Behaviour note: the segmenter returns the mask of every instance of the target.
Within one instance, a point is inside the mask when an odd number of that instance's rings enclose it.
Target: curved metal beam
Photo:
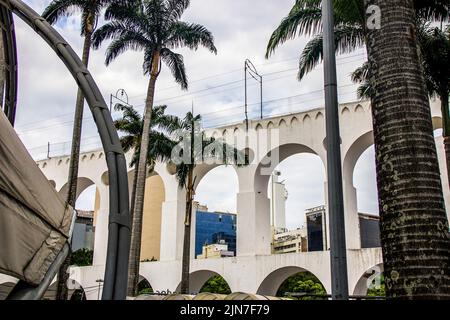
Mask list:
[[[17,97],[17,55],[16,42],[13,18],[10,10],[3,6],[0,6],[0,20],[3,45],[5,68],[4,73],[5,71],[4,97],[0,97],[5,113],[12,125],[14,125],[15,120]]]
[[[109,176],[109,200],[110,204],[108,244],[104,284],[102,299],[107,300],[122,300],[126,298],[126,294],[128,267],[128,259],[130,244],[130,231],[131,219],[129,211],[128,181],[126,167],[126,162],[117,132],[114,126],[110,112],[99,90],[90,73],[70,46],[52,26],[42,17],[20,0],[0,0],[0,4],[2,8],[14,13],[30,26],[53,49],[69,70],[82,91],[94,117],[106,156]]]

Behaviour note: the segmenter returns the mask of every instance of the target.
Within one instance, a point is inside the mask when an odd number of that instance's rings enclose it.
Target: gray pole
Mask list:
[[[323,29],[324,82],[326,119],[327,172],[328,180],[328,192],[330,235],[330,250],[331,272],[332,298],[335,300],[348,300],[349,296],[348,289],[345,232],[342,178],[339,121],[336,68],[334,29],[334,22],[332,0],[323,0],[322,5]]]
[[[245,115],[246,131],[248,131],[248,119],[247,102],[247,61],[245,61],[245,66],[244,70],[245,76]]]

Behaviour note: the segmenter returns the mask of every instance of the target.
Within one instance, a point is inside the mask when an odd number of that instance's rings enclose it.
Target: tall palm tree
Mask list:
[[[436,149],[433,135],[431,115],[425,80],[421,68],[418,46],[416,19],[413,0],[365,0],[366,5],[377,5],[382,12],[381,29],[371,30],[367,33],[370,71],[370,82],[373,86],[372,110],[376,156],[377,179],[381,224],[381,237],[387,298],[392,299],[450,299],[450,246],[449,227],[445,208]]]
[[[149,80],[145,104],[144,121],[138,166],[133,215],[142,219],[144,200],[146,169],[146,157],[149,146],[149,134],[156,82],[161,70],[161,65],[163,61],[171,71],[176,82],[180,84],[182,89],[187,89],[188,83],[184,65],[183,56],[171,50],[183,47],[195,50],[201,45],[214,53],[217,52],[212,34],[202,25],[180,21],[181,16],[190,4],[189,0],[124,0],[115,2],[108,7],[104,17],[110,21],[96,31],[93,37],[93,48],[98,48],[102,42],[108,39],[113,39],[106,52],[106,64],[108,65],[121,54],[128,50],[144,51],[144,57],[143,70],[145,75],[149,75]],[[139,275],[139,256],[132,256],[132,266],[129,272],[133,284],[137,282]],[[131,250],[138,253],[141,241],[140,232],[132,234]],[[129,295],[136,290],[129,290]]]
[[[421,59],[429,97],[438,96],[441,102],[441,111],[443,122],[443,129],[444,147],[446,152],[447,182],[450,187],[450,113],[449,106],[450,84],[450,66],[447,62],[450,58],[450,30],[450,26],[446,28],[449,30],[446,32],[437,27],[433,28],[428,24],[423,22],[419,22],[418,29],[418,36],[419,46],[421,50]],[[374,91],[369,79],[369,64],[366,62],[363,66],[355,70],[352,75],[352,81],[360,84],[358,91],[358,97],[362,99],[371,99],[374,95]]]
[[[170,160],[172,150],[175,144],[170,138],[170,134],[175,130],[179,128],[180,121],[177,117],[165,114],[166,106],[155,106],[153,110],[150,126],[149,140],[152,144],[148,147],[147,156],[147,163],[148,173],[152,172],[157,161],[166,161]],[[133,186],[130,207],[133,213],[136,186],[143,127],[143,121],[142,117],[132,106],[120,104],[116,104],[115,109],[123,113],[123,117],[113,121],[119,132],[124,134],[120,139],[125,153],[133,149],[133,155],[129,166],[134,168]],[[136,234],[136,238],[141,238],[143,217],[133,215],[132,229],[132,233]],[[128,286],[129,295],[137,295],[138,278],[133,277],[134,273],[129,273]],[[134,256],[140,257],[141,245],[133,247],[133,251],[130,251],[130,267],[134,267]]]
[[[421,28],[422,32],[419,32],[419,37],[422,56],[423,66],[428,92],[430,96],[438,96],[441,102],[441,106],[444,146],[446,154],[447,176],[448,184],[450,188],[450,110],[449,106],[450,84],[450,64],[447,62],[450,61],[450,25],[446,33],[438,28]]]
[[[272,34],[268,43],[266,53],[266,58],[270,57],[280,45],[291,39],[301,36],[313,37],[307,44],[303,50],[299,62],[299,66],[298,79],[300,80],[322,62],[323,56],[322,12],[321,6],[322,0],[296,0],[295,4],[287,16],[283,19],[278,27]],[[364,47],[367,39],[367,33],[369,30],[366,26],[366,8],[363,0],[334,0],[333,5],[335,20],[335,35],[336,50],[338,54],[350,53],[360,48]],[[450,10],[448,0],[414,0],[414,5],[416,12],[418,18],[431,21],[448,21]]]
[[[212,138],[206,138],[204,132],[201,128],[201,115],[194,116],[193,112],[188,112],[183,120],[180,124],[180,130],[178,134],[184,148],[180,150],[180,157],[176,163],[176,175],[180,188],[186,189],[185,223],[183,245],[181,285],[181,293],[185,294],[189,293],[190,257],[191,222],[192,218],[193,203],[195,192],[195,188],[196,176],[194,176],[194,172],[197,165],[208,161],[217,160],[213,162],[226,165],[232,163],[241,166],[247,164],[248,160],[243,152],[219,140]]]
[[[61,19],[70,15],[76,12],[81,12],[81,34],[84,38],[84,42],[82,52],[82,62],[84,66],[88,66],[92,36],[96,28],[99,16],[101,11],[109,1],[105,0],[53,0],[46,8],[42,15],[50,24],[54,24]],[[79,88],[77,94],[74,117],[74,124],[73,128],[71,154],[69,168],[67,204],[75,208],[77,184],[79,161],[82,125],[84,101],[84,96]],[[68,290],[66,284],[68,277],[67,271],[70,261],[70,253],[59,270],[56,298],[58,300],[67,300],[68,296]]]

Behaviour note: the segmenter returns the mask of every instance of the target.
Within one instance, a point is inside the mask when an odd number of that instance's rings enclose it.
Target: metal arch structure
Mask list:
[[[0,100],[5,113],[12,125],[14,125],[15,119],[17,96],[17,50],[12,12],[2,5],[0,8],[1,36],[3,43],[3,49],[5,68],[5,83],[3,84],[4,88],[4,97],[0,97]]]
[[[0,0],[1,16],[5,52],[7,52],[9,77],[7,76],[9,90],[6,94],[8,104],[5,110],[13,116],[15,112],[17,81],[17,66],[15,37],[12,13],[16,14],[36,32],[55,52],[66,66],[82,91],[93,115],[102,143],[105,152],[109,178],[109,228],[107,254],[102,300],[124,300],[126,297],[131,221],[129,210],[129,203],[128,182],[125,157],[110,113],[105,101],[91,75],[78,56],[71,47],[53,27],[42,17],[20,0]]]

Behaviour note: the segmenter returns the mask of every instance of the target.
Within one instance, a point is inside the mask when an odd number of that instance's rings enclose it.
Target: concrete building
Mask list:
[[[293,274],[306,270],[312,273],[322,282],[327,293],[331,293],[330,258],[329,251],[290,253],[279,255],[271,255],[271,240],[270,202],[268,194],[270,176],[279,163],[295,154],[306,153],[317,155],[327,169],[326,149],[324,145],[325,133],[325,112],[322,107],[304,112],[248,121],[249,133],[264,133],[279,134],[269,143],[259,143],[258,147],[252,146],[247,150],[251,157],[251,165],[243,167],[232,166],[238,178],[236,234],[237,238],[236,257],[224,259],[194,259],[195,241],[195,224],[192,225],[191,247],[193,251],[191,263],[190,290],[196,293],[211,276],[220,275],[227,281],[231,290],[269,295],[274,295],[283,281]],[[357,102],[339,105],[340,118],[342,162],[349,294],[364,294],[367,290],[367,270],[382,271],[381,248],[363,248],[356,190],[353,183],[353,174],[356,163],[363,152],[373,144],[371,107],[369,102]],[[160,193],[147,208],[144,214],[154,218],[144,218],[143,238],[151,239],[147,257],[158,256],[158,262],[145,262],[141,264],[141,274],[151,285],[154,290],[178,290],[181,278],[181,262],[183,243],[185,208],[185,191],[179,188],[177,180],[167,169],[166,164],[157,163],[153,175],[158,182]],[[97,150],[81,154],[77,195],[92,185],[96,185],[97,191],[94,219],[95,233],[93,266],[70,268],[70,277],[84,288],[94,288],[86,291],[86,299],[98,299],[98,279],[103,279],[108,235],[109,203],[109,185],[104,151]],[[67,172],[70,159],[66,156],[54,157],[36,163],[58,191],[64,192],[67,181]],[[218,128],[208,129],[207,135],[231,143],[238,137],[245,135],[245,123],[238,123]],[[450,191],[446,182],[447,172],[443,147],[443,137],[435,137],[446,205],[450,209]],[[435,129],[442,128],[440,101],[431,101],[431,112]],[[206,163],[196,166],[196,187],[208,173],[219,165]],[[15,282],[11,277],[0,276],[0,284]],[[326,239],[329,244],[328,221],[325,210]],[[128,185],[132,186],[134,171],[130,168]],[[146,201],[151,198],[155,188],[145,190],[150,193]],[[327,180],[323,186],[327,195]],[[131,152],[125,156],[130,162]],[[325,198],[325,209],[328,204]]]
[[[195,213],[195,256],[201,255],[204,247],[205,246],[222,243],[227,245],[227,250],[233,253],[233,256],[236,255],[236,231],[237,219],[236,214],[204,211],[200,210],[203,207],[199,206]]]
[[[83,248],[91,250],[94,250],[94,232],[93,221],[94,211],[87,211],[77,210],[77,215],[76,220],[74,226],[72,240],[72,251],[76,251]]]
[[[213,259],[229,257],[232,257],[236,254],[232,251],[228,251],[228,245],[223,240],[218,243],[208,245],[204,245],[202,248],[202,253],[199,255],[197,255],[197,259]]]
[[[271,215],[271,223],[274,233],[280,232],[286,229],[286,202],[288,197],[288,193],[285,185],[283,181],[279,181],[279,179],[281,172],[275,170],[271,176],[270,186],[270,190],[271,208],[270,207]]]
[[[274,237],[272,245],[272,254],[296,253],[303,252],[307,252],[307,235],[306,228],[301,228],[289,231],[285,231],[274,234]]]
[[[328,233],[327,228],[327,214],[325,206],[318,206],[318,207],[307,209],[305,213],[306,219],[307,238],[308,244],[308,252],[317,251],[325,251],[329,249],[328,241],[327,236]]]

